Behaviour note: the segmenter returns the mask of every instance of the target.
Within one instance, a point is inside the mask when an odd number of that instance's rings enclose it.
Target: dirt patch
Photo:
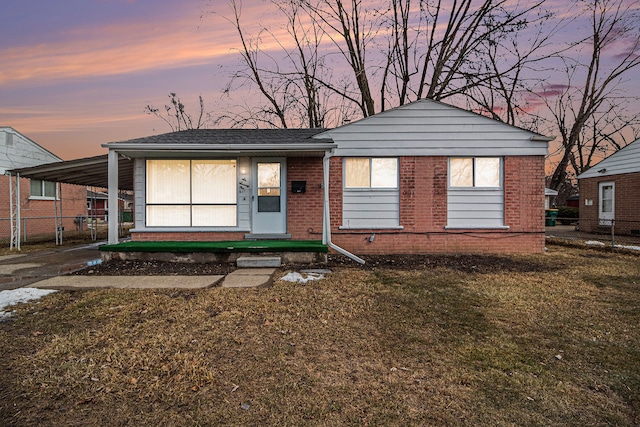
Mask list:
[[[177,263],[162,261],[157,261],[113,260],[108,262],[86,268],[72,273],[76,275],[110,276],[169,275],[225,275],[235,270],[235,264],[223,263]]]
[[[296,270],[308,268],[354,268],[366,271],[372,271],[384,269],[409,271],[419,269],[446,268],[468,273],[491,273],[497,271],[520,272],[528,272],[537,271],[542,268],[549,269],[563,268],[566,264],[545,259],[543,263],[537,256],[455,255],[374,255],[362,256],[366,263],[361,265],[343,255],[329,255],[327,264],[289,264],[283,265],[282,270]],[[181,263],[158,261],[114,260],[75,272],[76,275],[100,275],[104,276],[131,275],[208,275],[227,274],[236,269],[235,263]]]

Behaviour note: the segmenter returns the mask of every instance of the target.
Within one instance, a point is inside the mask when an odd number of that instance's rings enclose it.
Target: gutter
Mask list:
[[[338,252],[361,264],[365,264],[364,260],[340,247],[334,244],[331,240],[331,226],[330,213],[329,190],[329,161],[333,154],[333,150],[326,152],[323,161],[323,178],[324,198],[323,221],[323,244],[324,244]]]
[[[283,151],[320,151],[334,148],[338,145],[334,143],[317,142],[311,143],[302,143],[244,144],[228,144],[206,143],[195,144],[173,143],[136,143],[118,142],[116,143],[108,143],[100,145],[104,148],[113,149],[117,151],[138,150],[157,150],[180,151],[184,150],[189,151],[200,151],[204,150],[209,151],[221,151],[219,152],[234,151],[240,152],[249,151],[260,151],[264,152]]]

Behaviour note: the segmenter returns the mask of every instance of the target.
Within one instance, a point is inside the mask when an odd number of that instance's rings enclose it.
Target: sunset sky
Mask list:
[[[0,31],[0,126],[11,126],[65,160],[107,153],[99,144],[167,132],[171,129],[159,119],[143,113],[147,103],[160,107],[168,100],[168,92],[177,92],[186,105],[195,109],[199,94],[204,97],[207,111],[215,115],[222,115],[231,102],[221,94],[238,59],[237,54],[238,39],[233,27],[211,11],[229,11],[225,0],[23,0],[4,3]],[[252,23],[270,20],[270,15],[262,0],[243,0],[242,19]],[[234,93],[235,102],[252,99],[249,93]],[[629,85],[631,92],[639,89],[633,82]]]

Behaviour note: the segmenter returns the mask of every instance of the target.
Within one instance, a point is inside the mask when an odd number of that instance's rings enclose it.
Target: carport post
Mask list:
[[[118,220],[119,216],[118,195],[118,153],[114,150],[110,149],[108,153],[108,203],[110,210],[108,217],[108,244],[118,244]]]

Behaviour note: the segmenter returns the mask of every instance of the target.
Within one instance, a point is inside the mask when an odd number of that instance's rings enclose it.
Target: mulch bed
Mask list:
[[[411,270],[429,268],[448,268],[467,273],[491,273],[497,270],[516,272],[529,272],[538,270],[541,266],[539,262],[533,261],[531,257],[524,257],[485,255],[370,255],[361,257],[367,262],[361,265],[343,255],[329,255],[327,264],[287,264],[282,266],[282,270],[296,270],[312,268],[323,268],[334,269],[342,267],[359,268],[366,271],[374,271],[378,269]],[[227,274],[236,269],[235,263],[181,263],[162,261],[156,261],[112,260],[112,261],[78,271],[72,274],[79,275],[112,276],[127,275],[213,275]],[[559,261],[558,268],[564,267]]]

